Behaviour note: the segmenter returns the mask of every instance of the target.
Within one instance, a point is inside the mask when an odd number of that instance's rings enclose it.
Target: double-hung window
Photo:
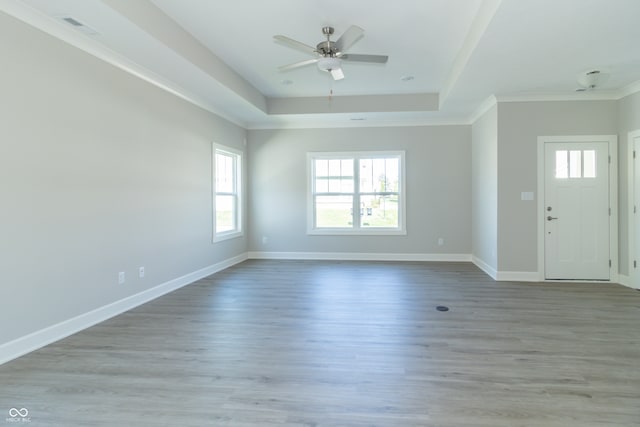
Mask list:
[[[242,235],[241,197],[242,153],[231,148],[213,144],[213,205],[214,210],[213,221],[213,241],[218,241],[233,238]]]
[[[308,234],[405,234],[404,151],[385,151],[379,152],[324,153],[308,153],[309,184],[308,219]]]

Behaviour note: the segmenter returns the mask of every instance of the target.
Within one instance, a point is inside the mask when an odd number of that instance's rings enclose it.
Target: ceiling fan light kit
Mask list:
[[[323,57],[318,60],[317,64],[319,69],[325,71],[331,71],[332,69],[336,69],[341,67],[341,62],[339,58],[331,57]]]
[[[342,68],[342,62],[386,63],[389,57],[385,55],[376,55],[346,54],[346,51],[364,35],[364,30],[358,26],[352,25],[345,32],[336,42],[332,41],[331,37],[334,33],[334,28],[328,26],[322,28],[322,33],[326,36],[326,40],[319,43],[314,48],[306,44],[281,35],[274,36],[274,39],[290,47],[316,56],[316,59],[305,60],[291,64],[279,67],[279,71],[285,71],[316,63],[319,69],[330,73],[334,80],[340,80],[345,77]]]
[[[581,87],[575,90],[580,92],[593,90],[600,86],[605,82],[609,75],[599,70],[591,70],[582,73],[577,76],[577,81],[580,86]]]

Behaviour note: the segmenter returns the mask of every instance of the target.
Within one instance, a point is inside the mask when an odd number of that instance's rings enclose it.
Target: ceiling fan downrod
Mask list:
[[[331,41],[330,38],[334,33],[334,27],[327,26],[322,28],[322,33],[326,36],[327,40],[320,43],[316,46],[317,52],[323,56],[327,57],[335,57],[337,53],[335,46],[335,42]]]

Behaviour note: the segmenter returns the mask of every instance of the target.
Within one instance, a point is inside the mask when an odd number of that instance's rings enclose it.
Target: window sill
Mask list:
[[[213,243],[215,243],[240,237],[241,237],[245,234],[241,231],[233,231],[235,232],[230,232],[215,234],[213,238]]]
[[[379,229],[372,229],[368,230],[358,229],[357,230],[351,229],[313,229],[307,230],[307,235],[331,235],[354,236],[378,236],[401,235],[407,235],[406,230],[402,229],[385,229],[381,228]]]

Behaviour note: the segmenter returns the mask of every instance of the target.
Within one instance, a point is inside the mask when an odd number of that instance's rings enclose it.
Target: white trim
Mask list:
[[[628,151],[627,155],[628,159],[628,166],[627,170],[628,180],[628,193],[627,197],[628,213],[628,233],[629,237],[628,246],[628,286],[633,287],[640,286],[640,273],[637,268],[632,267],[634,259],[640,258],[640,248],[635,248],[635,237],[636,229],[635,225],[634,202],[635,179],[634,174],[635,169],[633,156],[634,146],[634,139],[640,137],[640,129],[628,132],[628,137],[627,141]]]
[[[501,4],[502,0],[484,0],[481,4],[471,25],[463,43],[456,56],[452,67],[449,72],[445,81],[440,90],[439,103],[440,108],[444,105],[449,95],[457,84],[460,77],[463,74],[470,59]]]
[[[29,25],[48,34],[97,58],[147,82],[188,102],[220,117],[238,126],[246,128],[247,124],[214,106],[209,102],[197,94],[193,94],[166,78],[146,68],[139,65],[133,61],[103,45],[96,40],[66,26],[54,18],[16,0],[0,0],[0,10]]]
[[[470,116],[467,121],[467,124],[472,125],[481,117],[497,104],[498,102],[497,98],[493,95],[491,95],[480,104],[476,109]]]
[[[390,236],[407,235],[406,230],[401,230],[385,228],[382,227],[378,228],[372,227],[368,229],[362,228],[356,229],[344,227],[346,228],[319,228],[307,230],[307,235],[314,236]]]
[[[501,95],[497,97],[498,102],[502,103],[519,102],[552,102],[575,101],[615,100],[619,99],[619,92],[615,90],[596,90],[598,91],[574,92],[537,92],[506,95]]]
[[[243,173],[244,175],[244,153],[240,150],[228,146],[213,142],[212,147],[211,161],[212,197],[212,241],[215,243],[244,236],[243,212],[244,200]],[[236,227],[235,229],[222,232],[216,232],[216,197],[217,193],[216,184],[216,154],[219,152],[232,158],[234,163],[234,169],[236,208],[235,217]]]
[[[185,275],[138,293],[53,325],[0,345],[0,365],[90,327],[173,291],[246,260],[248,255],[244,253]]]
[[[380,121],[375,119],[360,121],[327,121],[310,119],[309,121],[293,123],[289,122],[274,122],[270,123],[258,122],[247,123],[248,130],[299,129],[352,128],[403,127],[417,127],[463,125],[471,125],[495,104],[513,102],[551,102],[613,100],[619,100],[627,96],[640,92],[640,80],[619,89],[611,90],[600,90],[584,92],[537,92],[501,95],[497,96],[492,94],[479,104],[471,114],[463,115],[452,115],[448,117],[436,116],[418,120],[398,120]],[[441,100],[444,99],[441,92]],[[441,113],[436,111],[431,113]]]
[[[619,100],[627,96],[640,92],[640,80],[638,80],[618,89],[600,90],[580,92],[535,92],[501,95],[496,97],[498,102],[536,102],[559,101],[579,101],[602,100]]]
[[[539,136],[537,151],[537,176],[538,186],[537,217],[538,237],[537,241],[538,247],[538,267],[539,281],[545,281],[544,246],[544,203],[545,199],[544,170],[544,151],[545,143],[552,142],[578,143],[599,141],[608,143],[611,160],[609,166],[609,203],[611,211],[610,220],[610,254],[611,264],[609,282],[617,283],[619,272],[618,243],[618,144],[617,135],[563,135],[561,136]]]
[[[57,20],[17,0],[0,0],[0,10],[60,40],[162,89],[194,105],[212,113],[232,123],[249,130],[369,127],[400,127],[466,125],[472,124],[477,111],[482,108],[483,104],[479,105],[474,113],[466,117],[432,117],[416,121],[399,119],[382,122],[372,119],[373,126],[365,122],[341,122],[318,120],[311,120],[306,123],[277,123],[283,118],[265,114],[266,120],[274,120],[270,123],[244,121],[213,105],[207,100],[197,94],[191,93],[173,82],[139,65],[133,61],[103,45],[94,39],[67,27]],[[478,12],[470,30],[457,56],[439,95],[440,106],[444,104],[450,91],[455,85],[470,56],[500,5],[501,0],[491,0],[484,3]],[[584,100],[588,99],[617,100],[640,91],[640,80],[616,90],[604,90],[576,93],[563,93],[531,94],[501,96],[497,102]]]
[[[471,261],[493,279],[497,281],[506,281],[529,282],[537,282],[541,281],[538,272],[529,272],[507,271],[498,271],[482,260],[474,256],[473,256]]]
[[[333,152],[307,152],[307,211],[306,215],[307,223],[306,235],[340,235],[344,236],[363,235],[381,236],[386,235],[406,235],[406,158],[404,150],[385,150],[381,151],[355,151]],[[397,193],[399,198],[398,209],[398,227],[360,227],[360,217],[356,217],[360,205],[361,196],[366,196],[374,193],[365,193],[360,191],[360,162],[364,159],[374,159],[377,158],[381,159],[392,158],[397,158],[399,163],[399,187]],[[334,194],[338,196],[352,196],[352,223],[350,227],[338,228],[316,227],[314,196],[316,197],[314,160],[340,160],[342,159],[353,160],[353,179],[354,183],[352,193]],[[323,196],[329,193],[318,193]]]
[[[301,129],[327,129],[350,128],[377,128],[400,127],[429,127],[470,125],[468,118],[464,115],[455,114],[447,117],[436,116],[425,119],[413,120],[389,120],[374,118],[364,120],[354,121],[337,118],[329,120],[317,120],[311,119],[307,121],[289,122],[275,122],[271,123],[259,122],[249,122],[246,129],[251,130],[278,130]],[[442,114],[436,111],[426,112],[427,113],[436,114]],[[297,116],[294,120],[303,120]],[[273,119],[276,116],[266,116]],[[331,114],[323,114],[327,117]]]
[[[638,92],[640,92],[640,80],[638,80],[618,90],[618,98],[616,99],[621,99],[630,95],[632,95]]]
[[[472,263],[482,270],[493,279],[497,280],[498,273],[496,269],[492,267],[484,261],[476,256],[472,256]]]
[[[621,285],[628,287],[632,289],[639,289],[640,291],[640,287],[634,287],[631,281],[631,277],[629,276],[620,274],[618,279],[618,283]]]
[[[290,260],[337,260],[360,261],[428,261],[451,262],[471,262],[471,254],[455,254],[397,253],[374,253],[328,252],[256,252],[248,252],[248,259],[255,259]]]
[[[507,271],[498,271],[496,279],[498,281],[505,281],[528,282],[539,282],[539,276],[538,272],[529,272]]]

